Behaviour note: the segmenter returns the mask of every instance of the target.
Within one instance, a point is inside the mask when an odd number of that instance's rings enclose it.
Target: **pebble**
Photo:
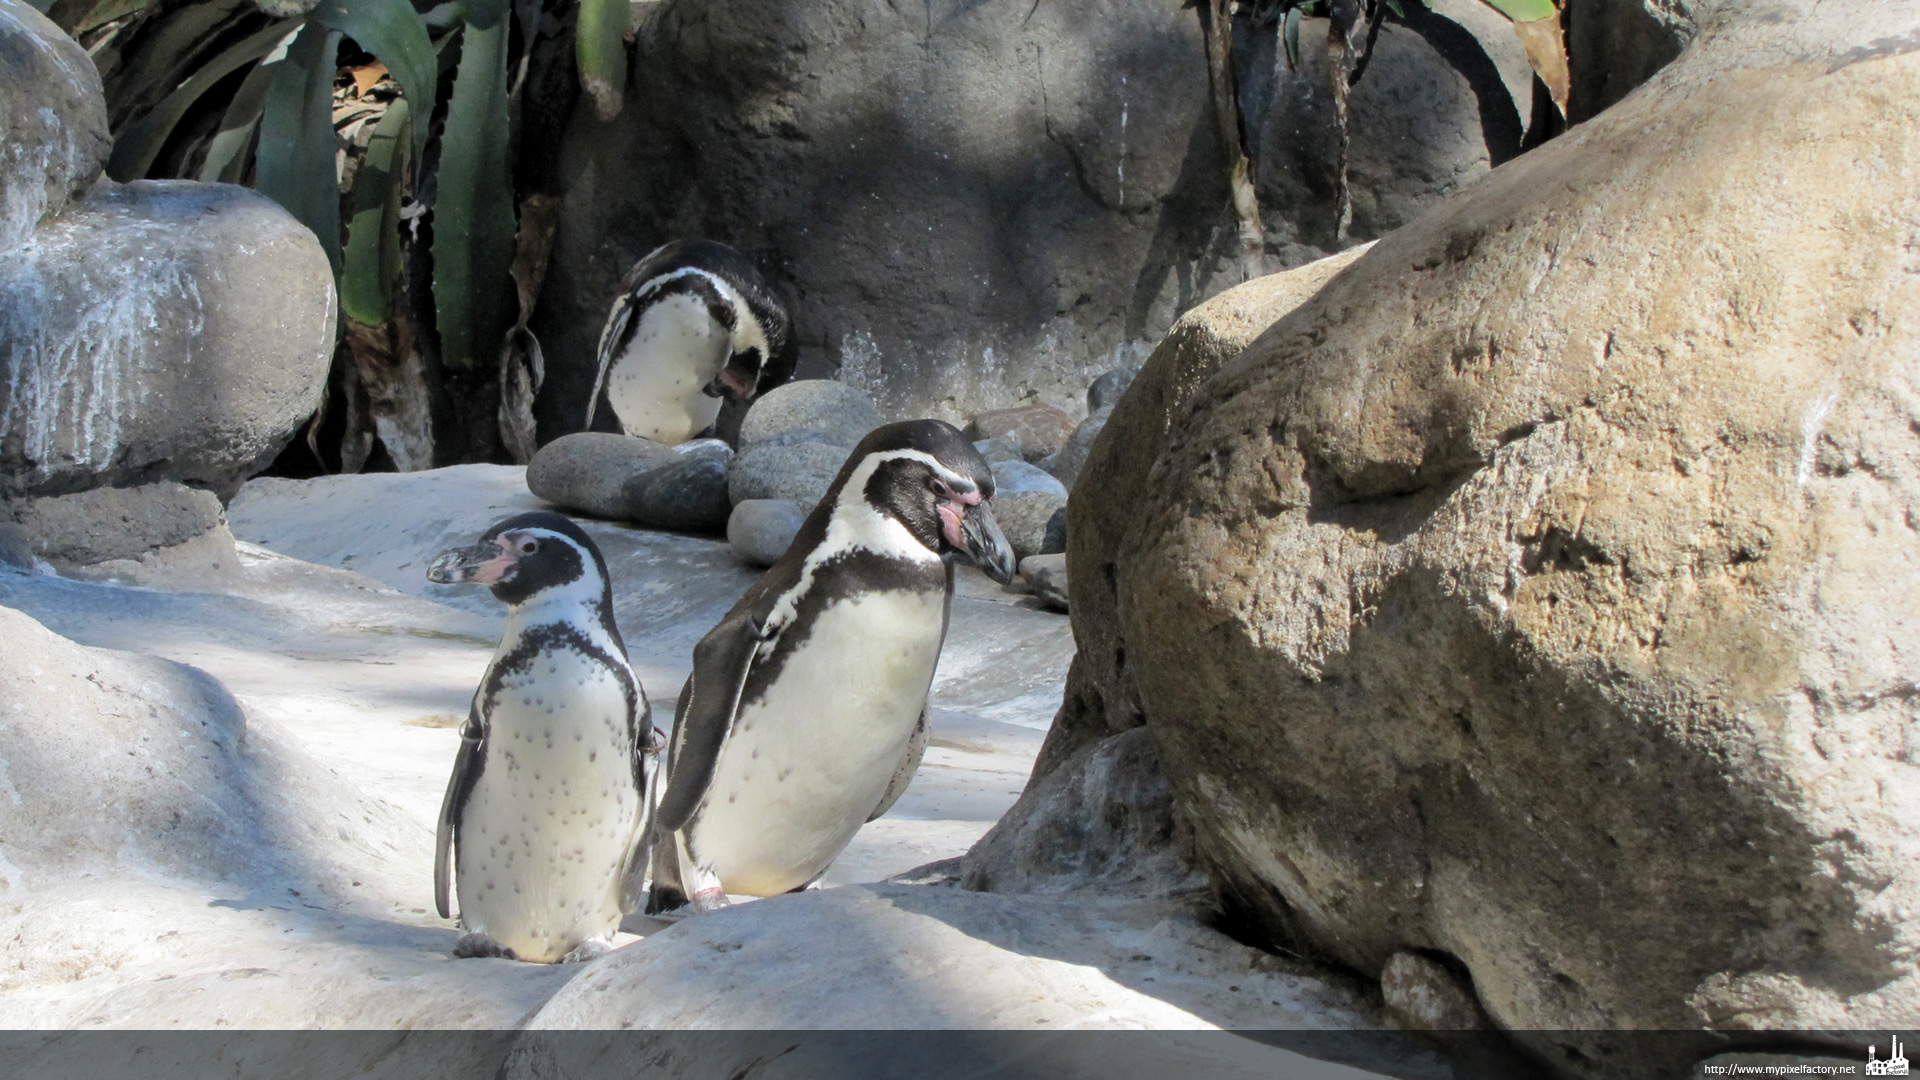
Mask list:
[[[736,504],[726,524],[727,538],[734,552],[742,561],[759,566],[770,565],[786,552],[806,517],[808,510],[795,501],[776,499],[749,499]]]
[[[969,437],[978,440],[989,440],[1010,435],[1017,436],[1025,460],[1035,461],[1056,453],[1074,431],[1075,423],[1072,417],[1062,409],[1048,405],[1031,405],[1012,409],[994,410],[978,414],[967,428]]]
[[[1066,569],[1066,557],[1064,553],[1030,555],[1019,562],[1019,576],[1025,581],[1036,597],[1048,606],[1061,611],[1068,610],[1068,581]]]

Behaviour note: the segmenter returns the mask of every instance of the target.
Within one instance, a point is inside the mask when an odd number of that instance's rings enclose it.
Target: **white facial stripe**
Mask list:
[[[534,537],[544,542],[565,544],[575,551],[583,568],[579,577],[562,585],[550,586],[531,596],[510,615],[510,624],[521,626],[558,622],[570,623],[584,635],[605,647],[610,647],[603,628],[593,613],[604,592],[605,584],[591,553],[570,537],[553,530],[535,527],[511,530],[501,538]]]
[[[941,556],[918,540],[899,520],[878,511],[865,498],[865,486],[882,463],[905,459],[925,462],[951,484],[958,477],[928,454],[912,449],[869,454],[856,466],[833,505],[825,537],[805,558],[798,583],[774,605],[763,631],[769,636],[761,655],[771,652],[774,637],[793,619],[797,604],[810,590],[819,567],[832,558],[857,549],[888,557],[923,563],[939,562]]]
[[[702,278],[711,284],[734,310],[735,322],[731,335],[730,348],[733,353],[741,353],[750,348],[758,348],[763,365],[771,358],[764,330],[745,299],[724,279],[706,271],[693,267],[684,267],[647,280],[635,294],[636,304],[643,303],[647,297],[669,283],[695,276]]]

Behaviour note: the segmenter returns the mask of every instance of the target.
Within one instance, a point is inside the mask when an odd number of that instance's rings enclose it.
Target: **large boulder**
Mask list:
[[[1070,536],[1076,630],[1113,617],[1126,650],[1121,680],[1152,731],[1198,849],[1243,929],[1374,972],[1405,949],[1457,957],[1494,1021],[1532,1034],[1561,1073],[1638,1077],[1685,1070],[1686,1041],[1609,1041],[1576,1028],[1903,1029],[1920,1009],[1920,776],[1912,762],[1912,679],[1920,657],[1920,542],[1909,523],[1920,498],[1913,385],[1920,379],[1920,53],[1920,3],[1804,3],[1700,4],[1703,32],[1682,58],[1606,113],[1508,166],[1381,242],[1170,410],[1148,410],[1153,364],[1120,401],[1095,457],[1152,456],[1123,435],[1130,405],[1170,432],[1112,555],[1092,546],[1107,532],[1076,518]],[[1109,686],[1118,661],[1081,636],[1082,685]]]
[[[279,452],[319,403],[334,345],[335,302],[331,269],[313,234],[267,197],[230,185],[144,181],[104,186],[37,229],[28,243],[0,252],[0,494],[47,495],[164,479],[205,487],[226,498]]]
[[[1135,522],[1154,461],[1173,423],[1200,385],[1275,322],[1314,295],[1325,283],[1367,251],[1365,246],[1299,268],[1260,278],[1222,293],[1181,318],[1108,410],[1106,420],[1090,444],[1076,484],[1077,496],[1069,501],[1066,546],[1076,652],[1062,707],[1050,729],[1035,770],[1037,779],[1086,745],[1145,722],[1117,615],[1116,558],[1119,543]]]
[[[100,77],[87,53],[44,15],[18,0],[0,0],[0,149],[0,251],[24,242],[39,224],[81,196],[100,175],[111,146],[108,117]]]

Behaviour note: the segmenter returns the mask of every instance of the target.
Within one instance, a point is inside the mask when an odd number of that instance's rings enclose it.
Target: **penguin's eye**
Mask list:
[[[929,478],[929,488],[938,498],[947,499],[952,498],[952,491],[950,487],[944,480],[937,476]]]
[[[530,538],[526,538],[521,540],[518,546],[522,554],[531,554],[539,550],[540,544],[538,540]]]

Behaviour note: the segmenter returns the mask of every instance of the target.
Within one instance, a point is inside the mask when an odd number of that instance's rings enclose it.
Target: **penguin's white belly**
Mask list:
[[[927,699],[944,632],[944,593],[893,591],[839,601],[825,609],[781,669],[764,699],[743,708],[718,760],[705,804],[689,831],[688,846],[697,863],[716,872],[728,893],[768,896],[798,888],[817,877],[845,847],[878,804],[898,766]]]
[[[713,319],[705,303],[692,295],[678,294],[664,297],[643,310],[625,351],[614,359],[607,384],[608,399],[626,433],[670,445],[682,443],[714,422],[722,403],[702,391],[722,369],[731,354],[729,331]]]
[[[459,823],[456,878],[462,926],[469,932],[483,932],[530,962],[556,962],[583,940],[609,937],[620,921],[620,877],[639,819],[640,801],[632,778],[626,700],[620,684],[604,666],[572,650],[555,650],[505,680],[491,715],[484,767],[468,799]]]

